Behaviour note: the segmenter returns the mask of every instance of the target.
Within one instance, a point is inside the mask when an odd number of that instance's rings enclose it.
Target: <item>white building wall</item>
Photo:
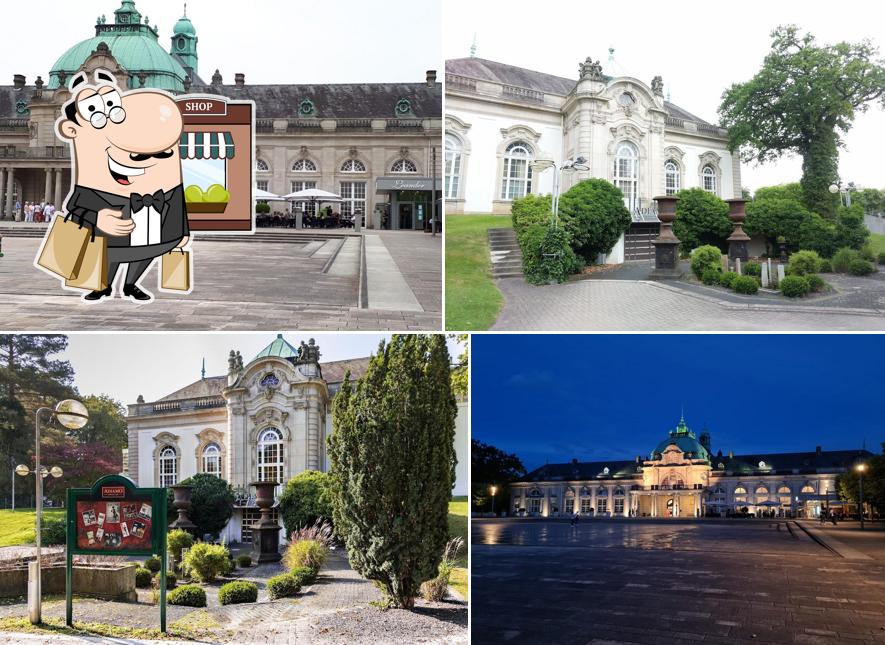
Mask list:
[[[458,496],[464,496],[469,494],[469,478],[468,471],[470,459],[469,421],[468,406],[466,401],[458,403],[458,412],[455,421],[455,446],[458,463],[456,469],[456,479],[453,491],[453,495]]]

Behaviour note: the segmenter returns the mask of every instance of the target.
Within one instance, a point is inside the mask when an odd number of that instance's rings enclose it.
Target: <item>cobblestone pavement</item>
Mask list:
[[[521,278],[508,278],[495,281],[505,299],[505,305],[492,330],[611,331],[629,330],[636,331],[804,331],[885,330],[885,315],[836,313],[823,307],[806,307],[798,311],[788,305],[745,305],[726,303],[720,299],[697,295],[669,284],[640,281],[614,280],[586,280],[558,285],[530,286]]]
[[[840,553],[845,547],[871,559],[885,562],[885,522],[881,521],[873,522],[865,522],[865,528],[861,531],[859,521],[840,521],[837,525],[827,524],[821,524],[816,521],[802,521],[802,525],[811,530],[828,546]]]
[[[573,528],[567,521],[473,520],[472,627],[473,643],[539,643],[611,645],[682,645],[701,642],[725,645],[885,643],[885,562],[857,562],[845,560],[820,546],[792,522],[760,520],[737,521],[589,520]]]
[[[435,238],[430,233],[402,231],[372,231],[380,236],[404,278],[425,311],[439,314],[442,310],[442,235],[438,234]]]
[[[152,268],[142,281],[143,286],[157,297],[155,302],[140,304],[117,298],[92,304],[82,302],[79,294],[61,289],[57,280],[32,266],[40,239],[6,237],[3,246],[4,257],[0,259],[0,325],[5,330],[255,330],[437,330],[441,328],[441,305],[433,307],[429,285],[418,286],[426,302],[424,313],[358,309],[359,273],[336,275],[321,272],[327,257],[307,257],[298,244],[270,242],[222,242],[200,239],[194,241],[194,288],[191,294],[181,296],[157,292],[157,268]],[[422,265],[403,272],[407,283],[422,285],[429,278]],[[400,268],[408,266],[406,253],[391,251]],[[393,248],[407,243],[403,240],[390,242]],[[441,281],[437,276],[437,292],[441,292]]]

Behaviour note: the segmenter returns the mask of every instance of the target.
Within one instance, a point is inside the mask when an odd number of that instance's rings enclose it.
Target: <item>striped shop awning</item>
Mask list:
[[[182,159],[229,159],[235,157],[235,147],[232,136],[229,132],[183,132],[180,139],[180,155]]]

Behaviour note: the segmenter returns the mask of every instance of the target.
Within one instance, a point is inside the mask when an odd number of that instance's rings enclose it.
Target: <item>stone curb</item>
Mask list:
[[[848,560],[874,560],[870,556],[850,546],[833,536],[827,535],[825,531],[822,531],[805,522],[793,521],[798,526],[814,540],[837,555]]]

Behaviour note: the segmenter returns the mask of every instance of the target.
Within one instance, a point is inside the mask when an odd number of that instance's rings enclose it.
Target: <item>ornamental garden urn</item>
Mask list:
[[[250,483],[256,490],[256,497],[255,501],[261,512],[258,522],[251,526],[253,543],[252,560],[258,563],[279,561],[282,557],[279,551],[279,533],[281,528],[271,516],[271,508],[274,502],[274,491],[279,483],[275,481],[262,481]]]
[[[654,198],[658,205],[658,218],[661,222],[659,236],[652,242],[655,247],[655,267],[649,275],[650,278],[662,279],[671,278],[679,278],[683,273],[679,266],[678,249],[680,241],[673,233],[672,226],[676,216],[675,210],[678,197],[674,196],[658,196]]]
[[[179,484],[169,487],[172,489],[174,497],[172,506],[177,511],[178,516],[169,526],[170,529],[182,529],[190,533],[196,537],[197,526],[188,518],[188,512],[192,506],[191,495],[192,497],[192,486]]]
[[[751,238],[741,229],[746,216],[745,209],[745,204],[746,200],[741,198],[726,200],[729,207],[729,216],[734,228],[732,234],[726,239],[729,243],[728,250],[728,256],[730,260],[740,259],[743,264],[748,261],[748,252],[747,243]]]

